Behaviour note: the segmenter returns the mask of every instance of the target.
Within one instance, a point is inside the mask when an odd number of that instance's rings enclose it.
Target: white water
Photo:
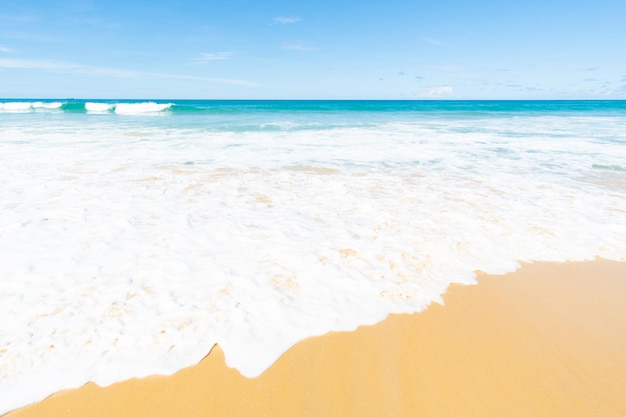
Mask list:
[[[59,102],[0,102],[0,111],[9,112],[21,112],[43,110],[57,110],[61,108],[63,103]]]
[[[118,114],[136,114],[157,113],[162,112],[171,108],[173,104],[169,103],[142,102],[120,103],[95,102],[84,102],[84,110],[89,113],[105,113],[114,112]],[[68,102],[53,102],[31,101],[8,101],[6,102],[0,102],[0,112],[9,113],[18,113],[44,111],[51,111],[62,110],[63,104],[68,104]],[[79,109],[74,111],[81,111]]]
[[[170,103],[164,104],[152,102],[142,102],[140,103],[120,103],[116,104],[114,109],[115,113],[122,114],[130,114],[153,113],[160,112],[165,110],[171,107],[173,105]]]
[[[593,118],[520,118],[388,123],[369,128],[234,133],[192,128],[166,128],[132,120],[125,124],[95,119],[94,123],[73,122],[8,123],[0,127],[0,414],[58,391],[93,381],[103,385],[136,376],[171,373],[198,362],[217,342],[225,352],[227,364],[252,377],[260,374],[296,341],[333,330],[351,330],[360,325],[378,322],[392,312],[417,312],[437,301],[451,282],[473,283],[475,269],[497,274],[514,270],[520,261],[559,261],[604,258],[626,260],[625,120]]]
[[[91,102],[86,102],[84,105],[87,112],[102,113],[104,113],[109,112],[115,108],[115,104],[111,103]]]

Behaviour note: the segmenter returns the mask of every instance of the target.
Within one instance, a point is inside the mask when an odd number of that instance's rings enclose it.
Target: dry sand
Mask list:
[[[599,261],[581,263],[524,265],[518,272],[498,277],[481,275],[477,286],[452,286],[444,297],[445,305],[434,305],[421,314],[392,316],[378,325],[363,327],[352,333],[334,333],[306,340],[296,345],[259,378],[247,379],[225,366],[222,351],[217,347],[199,364],[168,377],[153,377],[123,382],[104,388],[89,384],[79,389],[59,393],[39,403],[11,413],[10,417],[46,416],[115,417],[264,416],[281,417],[313,416],[317,417],[446,416],[522,416],[526,417],[591,416],[613,417],[626,416],[626,263]]]

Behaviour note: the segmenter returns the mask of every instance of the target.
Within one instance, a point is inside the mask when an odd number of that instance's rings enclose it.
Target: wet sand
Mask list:
[[[598,261],[580,263],[524,265],[518,272],[501,276],[479,275],[479,284],[472,286],[453,285],[444,297],[445,305],[434,304],[424,312],[412,315],[394,315],[378,325],[361,327],[356,332],[334,333],[305,340],[295,346],[259,378],[248,379],[224,365],[223,352],[216,346],[200,364],[167,377],[157,376],[123,382],[104,388],[89,384],[79,389],[58,393],[41,402],[8,414],[12,417],[100,416],[104,417],[271,416],[359,417],[402,416],[522,416],[527,417],[626,416],[626,263]]]

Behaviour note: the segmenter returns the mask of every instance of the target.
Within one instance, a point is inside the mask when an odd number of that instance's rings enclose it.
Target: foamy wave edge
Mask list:
[[[21,113],[43,111],[62,111],[77,112],[81,113],[83,109],[86,113],[105,113],[128,114],[148,114],[161,113],[170,109],[175,105],[172,103],[158,103],[149,101],[145,102],[122,103],[106,102],[85,102],[81,105],[77,103],[58,101],[47,102],[41,101],[7,101],[5,102],[0,102],[0,112],[11,113]],[[76,104],[78,104],[79,108],[75,108]]]
[[[42,110],[57,110],[61,109],[64,103],[60,102],[45,102],[39,101],[29,102],[16,101],[18,102],[0,102],[0,111],[13,112],[20,112]]]
[[[152,113],[156,113],[164,111],[170,109],[173,105],[173,103],[139,102],[141,103],[119,103],[114,106],[114,112],[117,114],[133,114]]]
[[[106,113],[110,112],[115,108],[115,104],[111,103],[91,102],[86,102],[84,106],[85,106],[85,110],[90,113]]]

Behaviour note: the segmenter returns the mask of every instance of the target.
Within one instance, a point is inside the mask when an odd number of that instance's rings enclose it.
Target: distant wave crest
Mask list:
[[[61,108],[63,104],[62,102],[41,102],[43,101],[29,102],[18,101],[14,102],[0,102],[0,110],[4,111],[13,112],[35,111],[38,110],[57,110]]]
[[[110,112],[114,109],[115,105],[111,103],[91,102],[86,102],[85,105],[85,110],[88,112],[103,113]]]
[[[162,112],[173,107],[173,103],[139,102],[127,102],[121,103],[107,102],[55,101],[7,101],[5,102],[0,102],[0,111],[7,112],[17,112],[51,111],[99,113],[133,114],[154,113]]]
[[[115,105],[115,113],[122,114],[154,113],[163,111],[168,109],[172,107],[172,103],[141,102],[139,103],[120,103]]]

